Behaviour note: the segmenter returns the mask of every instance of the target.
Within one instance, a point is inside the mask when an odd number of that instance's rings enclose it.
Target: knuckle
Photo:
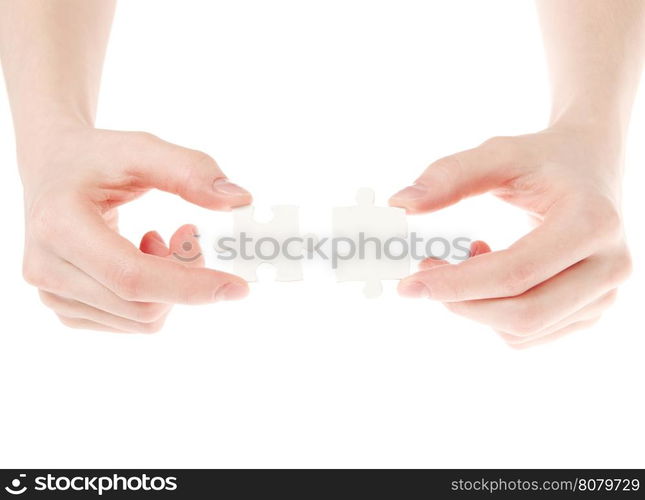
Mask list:
[[[203,152],[196,150],[188,150],[185,161],[184,167],[178,171],[178,175],[176,189],[179,194],[183,196],[195,189],[199,189],[204,183],[204,167],[212,169],[215,174],[215,162],[210,156]]]
[[[69,328],[73,328],[76,329],[80,327],[79,322],[79,320],[74,318],[68,317],[60,314],[56,314],[60,322],[65,326]]]
[[[42,303],[47,307],[51,309],[55,309],[57,307],[58,303],[58,302],[53,294],[48,293],[41,291],[39,291],[39,297]]]
[[[33,259],[25,259],[23,263],[22,272],[23,279],[29,284],[35,287],[41,288],[44,284],[46,273],[42,272],[42,267],[36,263]]]
[[[502,279],[502,289],[506,296],[514,296],[522,294],[534,286],[536,283],[538,275],[538,269],[536,264],[530,261],[526,261],[511,266]]]
[[[512,140],[512,138],[507,136],[493,136],[484,141],[481,145],[481,147],[494,149],[498,149],[506,147]]]
[[[530,344],[531,340],[527,338],[501,330],[495,329],[494,330],[504,342],[508,347],[514,350],[523,350],[527,348]]]
[[[25,282],[32,286],[49,291],[57,292],[62,290],[65,284],[61,276],[53,272],[51,265],[48,265],[47,260],[38,255],[33,255],[28,252],[23,260],[22,269],[22,275]]]
[[[534,305],[528,303],[524,305],[516,305],[513,311],[508,318],[508,324],[506,330],[510,333],[516,336],[523,337],[531,336],[540,332],[545,326],[544,316],[540,310]]]
[[[454,184],[454,180],[462,178],[464,174],[464,168],[458,154],[454,154],[440,159],[433,163],[429,171],[429,181],[435,189],[440,191],[447,190]]]
[[[520,153],[520,145],[515,137],[505,136],[495,136],[488,139],[481,144],[480,148],[486,151],[493,153],[503,161],[512,162]]]
[[[214,165],[215,163],[214,159],[206,153],[198,150],[189,150],[188,157],[188,167],[199,167],[203,165],[210,166]]]
[[[630,252],[625,248],[618,252],[612,259],[608,279],[609,282],[614,285],[619,285],[628,279],[631,275],[633,271],[633,261]]]
[[[511,344],[516,343],[521,341],[521,340],[518,336],[514,335],[511,334],[503,330],[498,329],[493,327],[493,331],[501,338],[507,343]]]
[[[601,308],[604,309],[611,307],[616,301],[618,293],[617,289],[614,289],[607,293],[601,298],[600,303]]]
[[[431,295],[439,297],[452,307],[457,314],[462,314],[464,307],[458,302],[468,297],[467,296],[464,284],[457,274],[446,275],[446,279],[440,279],[435,281],[432,285],[432,291]]]
[[[167,311],[168,307],[164,304],[150,303],[138,303],[134,310],[134,320],[141,323],[153,323],[163,318]]]
[[[128,301],[135,300],[139,297],[141,288],[142,274],[140,267],[133,263],[125,263],[121,262],[114,264],[112,269],[109,273],[108,282],[110,287],[115,294],[121,298]]]
[[[603,196],[599,196],[595,195],[581,200],[577,216],[578,223],[583,225],[583,232],[603,241],[608,238],[613,238],[622,234],[622,219],[619,211],[611,200]]]
[[[60,227],[61,219],[58,215],[67,213],[65,207],[61,207],[61,200],[54,196],[46,196],[41,198],[32,204],[27,215],[27,219],[28,237],[40,242],[46,242],[56,238],[60,231]]]
[[[165,318],[149,323],[139,323],[137,326],[139,334],[140,333],[148,334],[152,334],[157,333],[161,331],[163,327],[165,322]]]
[[[128,132],[128,134],[132,140],[138,143],[147,144],[151,144],[156,142],[160,139],[157,136],[151,133],[143,131],[131,131],[133,132]]]

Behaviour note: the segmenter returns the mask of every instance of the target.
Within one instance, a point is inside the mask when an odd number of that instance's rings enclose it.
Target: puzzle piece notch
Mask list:
[[[282,253],[282,249],[289,238],[300,238],[299,221],[299,207],[287,205],[272,206],[273,218],[269,221],[264,223],[256,221],[253,216],[255,208],[251,206],[233,209],[234,235],[238,243],[238,251],[241,243],[241,234],[245,234],[247,238],[252,238],[251,246],[252,252],[251,258],[244,259],[239,253],[233,263],[233,272],[248,281],[253,282],[257,281],[257,268],[263,264],[269,264],[275,268],[275,281],[301,281],[303,277],[301,260],[292,259]],[[301,255],[304,251],[303,241],[289,241],[288,248],[290,255]],[[272,241],[273,249],[277,251],[267,255],[263,249],[268,241]],[[266,239],[263,245],[258,245],[258,240]]]
[[[336,271],[337,282],[352,281],[361,281],[365,283],[363,291],[364,295],[369,298],[378,297],[382,292],[382,280],[398,280],[409,274],[410,260],[408,252],[400,259],[389,258],[385,254],[385,243],[392,238],[406,239],[408,234],[405,210],[399,208],[374,206],[374,191],[368,188],[362,188],[357,191],[356,198],[357,205],[352,207],[338,207],[333,209],[332,225],[334,238],[348,238],[358,244],[362,232],[364,237],[363,255],[356,255],[350,259],[338,261]],[[367,240],[374,238],[380,242],[380,256],[373,244]]]

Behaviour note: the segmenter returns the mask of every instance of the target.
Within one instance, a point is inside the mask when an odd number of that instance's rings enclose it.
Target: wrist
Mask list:
[[[37,120],[32,121],[28,124],[22,125],[17,120],[15,127],[16,149],[18,164],[21,170],[33,168],[39,164],[44,163],[61,148],[63,144],[67,144],[75,136],[94,129],[93,125],[89,124],[85,120],[69,115],[57,115],[53,117],[41,117]]]
[[[577,175],[581,180],[581,184],[594,185],[619,204],[621,197],[625,144],[624,135],[618,125],[613,125],[609,122],[601,123],[591,120],[579,120],[559,120],[553,123],[546,129],[539,134],[547,142],[540,142],[537,147],[545,153],[537,153],[543,162],[550,162],[563,166],[570,166],[578,171]]]
[[[551,120],[547,129],[567,137],[575,144],[595,154],[605,162],[612,164],[618,164],[622,162],[626,143],[627,127],[618,117],[605,114],[596,114],[592,112],[564,112],[554,116]]]
[[[610,143],[615,147],[623,147],[626,139],[630,115],[630,106],[623,106],[617,103],[612,103],[611,99],[595,98],[593,99],[572,99],[563,104],[558,98],[554,102],[549,123],[549,128],[561,130],[567,130],[593,138],[602,138]]]

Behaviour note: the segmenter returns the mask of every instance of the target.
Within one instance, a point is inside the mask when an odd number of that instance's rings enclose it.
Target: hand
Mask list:
[[[399,285],[400,294],[407,297],[427,297],[442,302],[453,312],[493,327],[511,345],[525,347],[557,338],[572,331],[591,325],[614,300],[617,288],[630,274],[630,259],[624,236],[620,206],[621,148],[606,137],[579,130],[566,130],[553,127],[542,132],[525,136],[493,138],[476,148],[445,157],[430,165],[417,181],[391,197],[391,204],[414,214],[434,211],[455,203],[466,197],[489,192],[531,213],[540,225],[505,251],[492,252],[484,243],[476,243],[472,258],[455,265],[429,260],[422,263],[422,270],[402,280]]]
[[[229,182],[214,160],[205,154],[171,144],[145,133],[119,132],[74,127],[48,135],[47,141],[36,141],[33,147],[22,144],[18,151],[25,194],[26,220],[26,239],[24,261],[24,279],[39,289],[43,302],[55,311],[64,324],[71,327],[126,332],[153,332],[160,329],[172,305],[177,303],[195,304],[243,298],[249,287],[240,277],[201,268],[203,264],[194,226],[184,226],[175,233],[168,248],[157,233],[151,232],[143,236],[139,249],[117,234],[116,208],[155,188],[179,195],[188,201],[209,209],[226,210],[250,203],[251,197],[247,191]]]

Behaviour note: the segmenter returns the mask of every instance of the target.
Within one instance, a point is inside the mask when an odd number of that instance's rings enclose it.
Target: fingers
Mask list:
[[[198,229],[193,225],[185,225],[175,232],[170,241],[170,257],[174,260],[178,261],[188,267],[192,267],[196,268],[203,267],[205,261],[200,244],[200,235]]]
[[[521,336],[531,336],[555,324],[584,307],[620,284],[622,279],[615,261],[595,256],[571,267],[520,296],[507,298],[478,300],[446,303],[447,308],[456,313],[500,330]]]
[[[189,267],[203,267],[205,261],[203,255],[199,241],[200,235],[196,226],[192,225],[184,225],[177,230],[173,235],[170,242],[170,248],[167,247],[162,237],[156,231],[152,231],[145,234],[142,239],[139,248],[142,252],[160,257],[164,257],[181,263]]]
[[[490,252],[491,250],[487,243],[478,240],[471,243],[470,249],[470,253],[469,257],[473,257],[479,255]],[[450,262],[432,257],[428,257],[420,262],[419,265],[419,270],[426,270],[441,265],[448,265]]]
[[[514,143],[503,138],[495,138],[476,148],[464,151],[441,159],[430,165],[414,184],[403,189],[391,197],[390,205],[406,209],[410,213],[420,213],[437,210],[456,203],[462,199],[489,191],[512,177],[517,163]]]
[[[113,328],[88,320],[75,318],[71,318],[63,316],[58,316],[61,323],[69,328],[78,329],[88,330],[103,331],[113,333],[128,333],[117,329]]]
[[[166,245],[163,239],[159,233],[155,231],[152,231],[145,234],[142,238],[139,248],[143,253],[160,257],[168,257],[170,254],[170,249]]]
[[[452,302],[514,296],[521,294],[589,256],[601,248],[605,241],[605,232],[601,226],[606,223],[585,215],[583,211],[569,203],[563,202],[553,207],[543,224],[506,250],[481,254],[455,266],[440,266],[414,274],[402,280],[398,288],[402,295],[411,297],[410,290],[422,290],[421,294],[443,302]]]
[[[133,147],[125,156],[126,167],[135,180],[135,184],[144,189],[155,188],[175,194],[194,204],[214,210],[225,210],[250,204],[252,200],[251,193],[229,181],[214,160],[204,153],[172,144],[146,133],[132,133]]]
[[[629,257],[624,244],[620,211],[612,194],[608,195],[603,187],[585,184],[532,144],[532,139],[497,138],[477,148],[444,158],[428,167],[415,183],[394,195],[389,203],[406,209],[408,213],[421,213],[436,210],[455,203],[466,197],[494,190],[496,195],[535,214],[540,225],[506,250],[493,252],[482,241],[472,244],[470,258],[456,266],[428,258],[420,264],[420,271],[399,282],[399,294],[409,297],[426,297],[443,302],[453,311],[522,338],[524,343],[529,344],[570,331],[596,318],[588,316],[597,312],[588,306],[626,279],[630,271]]]
[[[234,300],[244,297],[248,292],[248,285],[243,279],[230,274],[206,269],[186,267],[181,261],[143,253],[104,225],[99,214],[80,208],[75,222],[79,226],[73,231],[66,231],[72,236],[63,244],[52,242],[55,247],[54,252],[73,264],[120,297],[128,301],[194,304],[215,302],[221,300]]]
[[[523,343],[508,344],[515,349],[526,349],[554,341],[576,331],[590,328],[598,322],[599,318],[595,318],[590,320],[575,322],[549,335],[539,337]]]
[[[519,336],[515,333],[511,333],[500,330],[495,330],[508,344],[513,346],[527,344],[544,337],[549,337],[557,333],[573,324],[585,323],[599,319],[603,312],[614,304],[618,291],[614,289],[572,314],[552,325],[534,334],[527,336]]]
[[[154,321],[150,322],[143,322],[133,321],[110,313],[93,307],[78,301],[66,298],[40,290],[41,301],[60,316],[73,320],[78,320],[89,321],[107,328],[123,332],[152,333],[158,332],[162,327],[164,323],[166,315],[170,308],[167,308],[167,312]]]
[[[617,286],[628,277],[630,266],[629,255],[624,247],[620,247],[599,253],[582,261],[517,297],[444,303],[450,310],[465,317],[492,326],[509,345],[516,348],[530,347],[552,341],[574,331],[591,326],[598,320],[604,311],[614,303],[617,293]],[[451,267],[446,261],[430,258],[419,263],[422,270],[435,270],[441,267]],[[471,244],[471,258],[490,253],[490,248],[485,242],[476,241]]]
[[[161,304],[146,302],[127,301],[121,298],[79,269],[69,263],[57,260],[43,263],[48,271],[41,273],[36,273],[30,283],[43,291],[67,299],[79,301],[89,306],[109,312],[114,315],[136,322],[149,323],[157,321],[166,314],[169,308],[168,304]]]
[[[41,300],[61,317],[66,319],[65,323],[74,322],[76,328],[93,328],[97,325],[103,325],[101,329],[111,331],[149,333],[156,332],[161,328],[172,305],[159,303],[131,301],[124,300],[85,273],[67,262],[56,259],[45,265],[47,272],[41,275],[46,277],[33,283],[40,288]],[[196,238],[197,230],[192,224],[181,227],[171,238],[170,249],[166,246],[159,234],[155,232],[149,232],[142,239],[140,247],[144,252],[171,260],[175,259],[174,255],[179,252],[186,252],[189,243],[194,252],[201,256],[201,248]],[[181,266],[200,267],[203,263],[203,256]]]
[[[470,250],[470,257],[474,257],[480,255],[491,252],[490,246],[484,241],[477,240],[472,242]]]

